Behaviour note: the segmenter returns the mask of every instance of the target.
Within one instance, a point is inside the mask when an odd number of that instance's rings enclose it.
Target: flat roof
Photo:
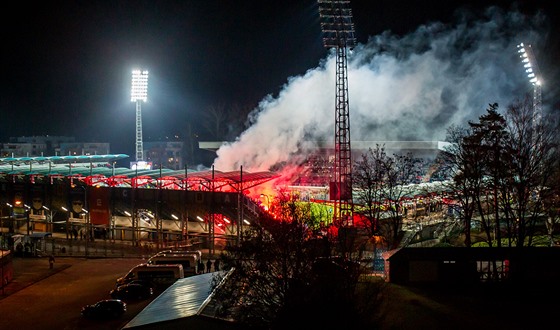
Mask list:
[[[213,276],[217,272],[211,272],[188,277],[187,278],[179,279],[156,298],[130,321],[121,329],[128,329],[145,326],[145,325],[175,320],[189,317],[197,315],[200,309],[204,307],[211,294],[211,285]]]

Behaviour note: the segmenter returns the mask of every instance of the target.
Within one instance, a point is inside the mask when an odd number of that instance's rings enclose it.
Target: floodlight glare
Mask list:
[[[132,70],[132,81],[131,98],[131,102],[135,102],[139,100],[147,103],[148,74],[148,71],[144,70],[145,71],[137,70]]]
[[[136,162],[144,161],[143,154],[142,128],[141,105],[142,102],[147,102],[148,73],[148,71],[144,70],[132,70],[132,77],[131,101],[136,103]]]

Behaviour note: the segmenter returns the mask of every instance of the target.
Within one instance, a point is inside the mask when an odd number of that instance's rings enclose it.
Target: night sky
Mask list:
[[[314,0],[250,1],[233,1],[200,0],[196,1],[85,1],[19,2],[11,5],[12,9],[2,11],[2,85],[0,101],[0,142],[7,142],[10,137],[52,135],[75,136],[78,141],[109,142],[113,153],[133,154],[135,142],[135,106],[130,101],[131,69],[142,68],[150,71],[148,101],[142,108],[144,141],[156,140],[177,135],[184,136],[188,125],[204,139],[205,132],[201,124],[201,115],[208,107],[222,104],[249,107],[265,112],[283,101],[283,95],[296,88],[296,84],[328,61],[329,53],[323,46],[317,4]],[[540,8],[544,16],[529,20],[538,26],[539,39],[534,48],[548,87],[543,89],[543,97],[553,109],[558,109],[558,91],[551,86],[557,86],[559,57],[558,12],[553,10],[554,1],[526,1],[513,8],[511,1],[362,1],[351,1],[358,43],[363,45],[377,39],[371,46],[378,54],[388,49],[394,58],[407,57],[420,50],[398,51],[420,40],[415,34],[421,26],[428,27],[438,22],[447,25],[455,24],[463,17],[459,8],[469,8],[468,18],[482,16],[491,3],[507,11],[518,8],[520,13],[533,18]],[[371,72],[384,72],[383,62],[372,52],[362,51],[363,57],[360,61],[371,61]],[[301,93],[299,100],[313,97],[335,99],[328,93],[334,93],[334,82],[325,95]],[[428,29],[421,34],[425,40],[444,34]],[[301,136],[309,136],[309,131],[322,131],[311,121]],[[361,105],[361,94],[349,92],[351,112],[354,98]],[[333,127],[332,117],[317,113],[316,117]],[[302,101],[300,113],[307,112],[317,106]],[[482,109],[496,100],[482,98],[479,105]],[[451,119],[438,116],[434,120],[446,126]],[[372,131],[382,125],[378,122],[368,126]],[[393,40],[392,46],[384,46],[382,40]],[[288,145],[284,144],[276,152],[281,154]],[[240,161],[221,162],[229,166]],[[350,91],[354,79],[350,76]],[[296,152],[288,148],[287,154]],[[357,79],[354,86],[362,84]],[[334,113],[334,103],[329,111]],[[266,166],[257,162],[256,167]],[[404,138],[397,135],[388,138]],[[430,139],[440,136],[425,136]]]

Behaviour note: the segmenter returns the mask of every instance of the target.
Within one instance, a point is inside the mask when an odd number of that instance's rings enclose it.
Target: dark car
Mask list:
[[[95,304],[87,305],[82,308],[81,313],[84,317],[93,318],[117,318],[125,313],[127,308],[126,303],[119,299],[107,299],[96,302]]]
[[[153,294],[153,287],[138,283],[129,283],[121,285],[114,289],[110,291],[110,296],[115,299],[125,299],[123,300],[132,299],[145,299],[150,298]]]
[[[128,284],[137,284],[152,288],[153,289],[155,290],[156,287],[155,286],[151,281],[144,280],[140,280],[136,279],[138,280],[132,280],[123,284],[115,286],[117,287]]]

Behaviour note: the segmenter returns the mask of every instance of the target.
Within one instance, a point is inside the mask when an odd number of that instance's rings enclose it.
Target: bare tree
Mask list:
[[[218,104],[216,105],[212,105],[207,107],[204,113],[204,118],[203,125],[213,138],[218,141],[223,139],[225,135],[224,129],[226,128],[227,121],[228,117],[228,113],[227,108],[225,104]]]
[[[544,199],[553,186],[553,179],[560,166],[558,150],[558,133],[556,121],[549,116],[545,116],[542,121],[539,114],[535,114],[531,98],[527,97],[522,101],[517,101],[508,107],[506,112],[507,128],[510,138],[505,151],[511,158],[507,179],[501,187],[501,209],[508,224],[508,235],[517,246],[532,245],[533,236],[538,233],[538,228],[544,225],[550,213],[547,208],[552,207],[552,203],[545,203]],[[509,244],[513,244],[510,239]]]
[[[361,224],[362,228],[372,240],[377,236],[382,236],[389,248],[396,248],[400,241],[399,236],[402,230],[403,218],[402,198],[411,192],[410,184],[414,182],[419,175],[419,170],[410,153],[405,155],[394,154],[391,158],[385,152],[384,147],[377,145],[376,149],[369,149],[367,153],[363,154],[361,159],[355,163],[353,173],[354,195],[355,193],[358,206],[354,208],[362,215],[364,220]]]
[[[379,222],[382,212],[381,204],[383,196],[382,191],[384,187],[385,167],[387,156],[383,146],[377,145],[375,149],[369,149],[367,153],[363,154],[361,159],[355,162],[353,170],[353,187],[355,198],[355,211],[361,215],[364,221],[357,223],[367,234],[371,238],[379,234]]]
[[[231,105],[221,104],[209,105],[204,112],[204,120],[202,124],[207,131],[216,141],[223,140],[233,139],[238,136],[247,128],[248,122],[248,117],[252,109],[250,106],[246,106],[235,103]]]
[[[417,163],[413,158],[411,153],[405,154],[395,154],[387,159],[384,165],[385,168],[384,189],[382,189],[383,195],[383,199],[386,204],[388,217],[382,219],[381,224],[387,240],[391,248],[397,248],[400,241],[399,236],[401,232],[403,221],[403,216],[402,199],[411,193],[412,189],[410,185],[416,182],[416,178],[420,176],[420,169]]]
[[[294,320],[299,320],[298,326],[305,327],[324,325],[321,320],[331,322],[340,322],[329,317],[330,310],[334,308],[344,321],[352,323],[358,319],[353,297],[360,270],[356,263],[349,262],[329,255],[334,248],[326,238],[318,239],[311,237],[304,218],[298,221],[261,219],[262,227],[253,227],[244,234],[240,244],[227,246],[220,258],[226,272],[218,274],[213,278],[214,300],[220,303],[220,311],[223,317],[231,317],[248,327],[275,328],[281,329],[293,324]]]
[[[449,192],[451,199],[457,202],[457,207],[455,209],[459,214],[459,218],[462,223],[463,231],[465,238],[464,242],[465,246],[470,247],[472,243],[471,234],[471,228],[474,214],[476,207],[476,199],[482,190],[483,168],[480,163],[483,159],[477,149],[470,147],[465,139],[470,133],[468,129],[457,126],[451,126],[447,131],[447,141],[452,143],[442,151],[438,156],[444,167],[455,173],[449,185]]]

